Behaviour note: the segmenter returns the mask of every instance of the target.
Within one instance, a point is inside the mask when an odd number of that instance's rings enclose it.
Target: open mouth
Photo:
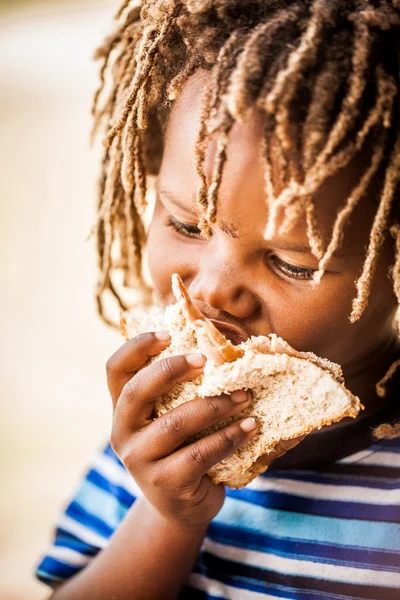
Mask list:
[[[249,336],[242,333],[234,328],[233,328],[226,324],[216,321],[212,320],[213,323],[218,330],[229,340],[235,345],[238,345],[247,340]]]

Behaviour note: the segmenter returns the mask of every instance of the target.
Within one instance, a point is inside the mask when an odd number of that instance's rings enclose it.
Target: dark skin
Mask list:
[[[303,252],[281,248],[298,244],[308,247],[305,220],[289,233],[266,241],[263,236],[269,210],[265,201],[264,169],[261,158],[262,117],[255,112],[248,124],[233,127],[220,193],[217,222],[213,227],[213,235],[207,242],[196,235],[199,212],[196,205],[196,192],[200,181],[195,170],[193,155],[200,111],[201,94],[208,73],[199,71],[185,87],[170,118],[163,160],[157,184],[157,200],[148,242],[149,264],[158,300],[164,306],[174,301],[170,285],[171,273],[179,273],[198,307],[208,316],[240,325],[251,335],[277,334],[298,350],[312,351],[342,365],[347,388],[360,397],[366,409],[355,421],[349,419],[309,436],[301,446],[275,464],[278,468],[316,465],[316,455],[321,463],[327,462],[371,444],[371,426],[382,421],[378,412],[389,403],[376,396],[375,385],[399,353],[397,335],[392,326],[397,303],[387,272],[394,260],[392,241],[387,239],[373,283],[369,305],[360,320],[353,325],[349,320],[352,300],[356,293],[355,282],[361,273],[371,226],[376,208],[371,197],[363,199],[346,229],[343,244],[331,261],[320,285],[314,288],[306,272],[291,276],[289,265],[306,269],[316,269],[317,261],[310,251]],[[325,239],[329,241],[335,217],[358,180],[364,163],[359,159],[324,184],[316,196],[317,215]],[[189,228],[188,234],[165,225],[171,216]],[[215,145],[212,141],[208,148],[207,177],[210,182]],[[277,168],[274,163],[274,175],[277,180]]]
[[[307,467],[332,461],[371,444],[371,427],[395,413],[395,403],[377,398],[374,386],[400,352],[392,323],[397,304],[387,272],[393,261],[393,248],[388,240],[381,256],[368,307],[359,322],[352,325],[348,320],[355,291],[354,283],[361,271],[374,210],[373,201],[364,202],[347,229],[343,245],[331,263],[320,285],[315,288],[307,278],[318,263],[309,250],[304,222],[289,233],[266,241],[263,235],[268,215],[265,199],[263,166],[260,160],[262,117],[255,112],[248,124],[233,126],[221,190],[218,217],[211,239],[202,239],[197,228],[199,215],[195,197],[200,182],[195,169],[194,148],[200,112],[200,101],[207,73],[199,71],[187,82],[170,116],[162,165],[157,184],[157,200],[148,240],[149,267],[160,306],[175,302],[171,289],[171,273],[179,273],[199,309],[209,318],[238,327],[243,336],[277,334],[298,350],[312,351],[342,365],[347,387],[360,397],[367,410],[354,421],[348,419],[306,437],[303,442],[293,441],[281,445],[274,453],[259,459],[274,468]],[[145,333],[124,344],[107,362],[108,382],[114,409],[111,445],[145,495],[135,503],[107,546],[85,570],[55,591],[53,599],[98,600],[106,598],[160,600],[176,599],[193,566],[209,522],[221,510],[225,497],[225,486],[212,484],[206,473],[214,465],[248,442],[258,431],[240,427],[240,421],[186,447],[185,439],[231,415],[237,415],[251,402],[245,394],[192,400],[153,421],[155,399],[172,389],[177,381],[192,380],[202,372],[203,357],[198,354],[196,367],[187,356],[170,357],[139,368],[169,345],[168,339],[159,339],[155,333]],[[324,234],[329,237],[334,217],[359,177],[361,164],[355,164],[326,183],[317,196],[318,217]],[[207,176],[210,180],[215,146],[211,139],[208,150]],[[287,248],[296,244],[305,246],[306,252]]]

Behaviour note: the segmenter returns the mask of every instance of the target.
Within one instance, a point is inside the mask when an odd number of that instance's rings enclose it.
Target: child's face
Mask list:
[[[393,261],[392,243],[388,241],[381,256],[368,307],[359,321],[352,325],[349,321],[352,300],[356,293],[355,282],[362,270],[375,206],[363,200],[345,230],[344,243],[330,264],[319,286],[315,288],[305,272],[300,271],[300,278],[288,273],[288,268],[316,269],[317,261],[309,249],[304,219],[288,234],[275,236],[267,241],[263,236],[268,215],[265,196],[264,167],[261,158],[262,117],[255,114],[246,126],[235,124],[232,130],[219,198],[217,221],[213,227],[213,236],[208,240],[187,236],[167,224],[171,218],[193,229],[195,237],[199,214],[196,204],[196,195],[200,182],[195,168],[194,149],[200,114],[201,96],[208,73],[199,71],[186,85],[170,117],[165,150],[157,187],[157,201],[148,241],[149,265],[156,293],[162,306],[174,302],[171,287],[171,273],[179,273],[198,307],[206,316],[239,325],[250,335],[276,333],[298,350],[312,351],[342,365],[348,385],[363,369],[368,370],[395,336],[391,324],[397,304],[387,272]],[[360,175],[360,163],[346,169],[326,183],[316,197],[317,213],[322,230],[329,242],[334,219]],[[207,175],[209,183],[216,146],[212,141],[208,148]]]

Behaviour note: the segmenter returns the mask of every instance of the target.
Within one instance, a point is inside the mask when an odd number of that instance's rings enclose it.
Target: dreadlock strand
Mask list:
[[[364,195],[373,178],[376,174],[381,164],[383,157],[383,144],[379,144],[372,158],[369,168],[366,170],[357,186],[353,190],[348,199],[345,206],[341,209],[334,223],[331,240],[324,255],[320,261],[318,266],[318,270],[314,277],[314,282],[319,283],[331,258],[338,248],[340,244],[345,225],[360,200]]]
[[[328,24],[332,23],[332,19],[336,9],[337,2],[324,0],[316,0],[311,8],[311,17],[307,28],[301,39],[299,47],[290,54],[287,67],[279,73],[274,86],[268,95],[265,105],[267,111],[271,114],[275,113],[279,100],[282,95],[287,84],[293,79],[298,80],[301,76],[301,72],[304,67],[312,63],[315,59],[324,28]]]
[[[283,9],[271,21],[260,23],[249,35],[237,63],[237,66],[231,78],[229,88],[229,93],[226,100],[229,111],[235,120],[242,123],[246,121],[250,108],[257,98],[263,82],[263,63],[265,59],[262,53],[260,52],[261,48],[265,51],[266,45],[272,41],[275,34],[286,20],[287,16],[287,10]]]
[[[377,427],[373,432],[373,437],[378,440],[389,439],[389,440],[394,439],[400,436],[400,421],[392,425],[388,424],[383,424]]]
[[[223,168],[227,158],[227,153],[226,151],[229,139],[229,135],[234,121],[230,115],[226,112],[226,118],[218,137],[216,158],[215,159],[215,164],[211,183],[208,194],[208,203],[207,220],[211,223],[216,222],[217,202],[218,193],[222,179]]]
[[[129,14],[126,20],[118,30],[113,35],[106,38],[104,44],[97,49],[94,54],[94,59],[104,59],[99,74],[100,83],[98,88],[95,93],[91,111],[92,117],[96,115],[98,102],[105,85],[105,76],[112,52],[118,44],[120,44],[126,31],[132,23],[138,24],[138,20],[140,16],[140,7],[135,7]]]
[[[275,195],[274,191],[272,167],[270,147],[270,140],[272,135],[273,127],[273,123],[271,119],[265,119],[264,125],[264,129],[262,141],[262,154],[264,165],[264,174],[265,186],[266,200],[269,208],[272,206]]]
[[[225,119],[226,108],[230,105],[232,93],[231,88],[231,82],[237,68],[238,58],[242,52],[247,39],[250,34],[246,31],[240,30],[234,30],[221,48],[217,56],[215,65],[211,72],[211,95],[209,103],[209,113],[207,119],[207,132],[209,136],[220,128],[222,123]]]
[[[400,307],[400,225],[397,224],[391,227],[390,231],[395,240],[395,262],[392,269],[391,274],[393,281],[393,289]],[[400,331],[400,319],[397,324]]]
[[[283,221],[278,231],[279,235],[284,235],[290,232],[297,224],[303,216],[306,209],[306,197],[294,198],[285,207]],[[281,205],[277,204],[277,208]]]
[[[200,178],[201,182],[197,195],[197,201],[200,207],[202,216],[200,220],[199,227],[205,236],[209,236],[211,232],[207,219],[208,200],[207,193],[207,183],[205,171],[205,164],[207,148],[207,119],[209,112],[209,105],[212,95],[212,89],[210,85],[208,85],[203,95],[202,106],[200,117],[200,123],[195,146],[195,156],[196,170]]]
[[[119,120],[110,131],[107,137],[107,143],[110,144],[115,136],[121,132],[127,121],[130,113],[136,101],[140,88],[148,75],[153,65],[155,57],[161,43],[165,41],[166,36],[172,27],[180,10],[179,3],[173,10],[169,20],[167,19],[163,24],[157,35],[157,28],[149,27],[143,34],[143,38],[139,48],[137,61],[140,66],[135,73],[134,79],[129,90],[123,111]]]
[[[383,244],[394,197],[394,193],[398,184],[400,165],[400,128],[397,133],[397,139],[393,149],[387,170],[382,194],[380,202],[371,231],[368,250],[362,273],[356,284],[357,290],[357,296],[354,300],[350,320],[353,323],[360,318],[367,305],[371,287],[372,280],[377,264],[381,248]]]
[[[290,209],[291,205],[302,202],[302,194],[303,190],[302,186],[293,180],[290,180],[286,187],[278,196],[274,198],[270,204],[270,211],[268,216],[268,220],[265,232],[265,238],[270,239],[276,231],[279,209],[284,209],[286,214]],[[286,215],[280,229],[280,233],[286,232],[287,230],[288,215]],[[296,213],[298,213],[296,208]]]
[[[195,72],[199,68],[201,64],[201,58],[194,55],[189,60],[181,72],[178,73],[170,83],[167,88],[166,95],[169,101],[175,100],[178,96],[183,86],[186,82]]]
[[[155,30],[149,27],[144,33],[138,51],[138,55],[136,59],[137,63],[134,78],[128,90],[122,114],[115,125],[111,129],[107,137],[107,145],[111,144],[115,136],[119,135],[124,128],[134,105],[142,83],[146,77],[150,70],[151,64],[151,60],[149,54],[152,42],[152,37],[155,33]]]
[[[318,222],[316,217],[315,202],[315,198],[311,195],[305,202],[306,215],[307,229],[307,235],[309,242],[310,248],[314,256],[319,260],[324,256],[324,245],[322,236],[318,226]]]
[[[327,134],[328,126],[335,103],[336,95],[339,91],[342,83],[341,74],[344,70],[343,60],[338,54],[336,46],[334,43],[328,48],[327,55],[327,63],[326,68],[317,75],[313,88],[312,97],[304,124],[302,136],[303,171],[308,172],[315,161],[316,157]],[[343,40],[348,37],[347,31],[345,37],[341,31]]]
[[[106,324],[114,329],[118,329],[117,325],[116,325],[115,321],[108,317],[105,308],[103,298],[104,300],[104,287],[103,282],[100,282],[97,287],[95,297],[98,314],[105,324]]]
[[[105,288],[111,265],[111,253],[114,236],[114,231],[112,225],[112,210],[116,195],[115,190],[119,180],[119,166],[118,155],[120,151],[120,140],[116,137],[110,149],[110,157],[108,165],[104,191],[103,209],[101,217],[104,223],[104,236],[103,259],[103,266],[101,275],[100,292]]]
[[[112,76],[115,82],[116,82],[101,110],[98,109],[98,99],[102,90],[99,89],[99,94],[93,105],[94,120],[91,135],[92,143],[102,121],[106,116],[111,123],[114,119],[115,110],[119,104],[119,99],[132,79],[136,65],[136,54],[135,50],[137,41],[140,34],[140,23],[136,20],[138,15],[132,15],[133,24],[128,23],[121,35],[120,46],[120,50],[114,60],[112,68]]]
[[[114,17],[115,20],[119,20],[120,19],[122,15],[129,6],[131,2],[131,0],[124,0],[124,1],[117,12]]]
[[[127,272],[133,275],[137,273],[137,267],[135,253],[136,241],[134,233],[135,231],[135,223],[134,221],[136,210],[134,206],[134,200],[137,180],[136,165],[136,160],[138,149],[137,144],[138,132],[133,123],[134,115],[132,112],[124,129],[123,144],[124,152],[121,169],[121,179],[124,191],[124,213],[127,225],[126,230],[127,254]]]
[[[318,157],[316,162],[319,164],[325,163],[328,156],[333,153],[340,143],[348,134],[353,121],[357,115],[359,110],[358,103],[362,96],[366,85],[366,75],[372,40],[372,35],[367,25],[363,22],[358,22],[356,14],[354,17],[354,49],[352,59],[353,69],[350,79],[349,87],[347,96],[343,100],[341,111],[329,136],[324,149]]]
[[[331,158],[326,165],[324,169],[320,168],[317,170],[318,163],[309,171],[304,185],[304,189],[313,194],[329,177],[334,175],[340,169],[348,165],[364,145],[365,141],[371,130],[381,122],[381,127],[387,128],[391,121],[393,106],[393,102],[396,91],[392,77],[387,76],[381,68],[377,67],[376,71],[378,92],[375,105],[371,109],[369,114],[362,128],[357,134],[355,141],[350,142],[346,147]],[[387,136],[380,135],[377,139],[376,144],[385,147]]]
[[[147,206],[147,182],[146,171],[144,162],[143,149],[143,145],[141,133],[139,132],[136,143],[137,143],[136,167],[137,171],[137,181],[139,190],[137,206],[138,214],[142,216]]]

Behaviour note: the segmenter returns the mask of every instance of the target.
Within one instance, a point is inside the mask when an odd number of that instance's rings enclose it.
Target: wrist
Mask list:
[[[195,539],[204,537],[210,521],[193,521],[166,516],[161,513],[143,496],[136,501],[142,503],[142,510],[145,511],[145,515],[154,522],[154,526],[159,529],[166,530],[171,534],[184,538],[188,538]]]

